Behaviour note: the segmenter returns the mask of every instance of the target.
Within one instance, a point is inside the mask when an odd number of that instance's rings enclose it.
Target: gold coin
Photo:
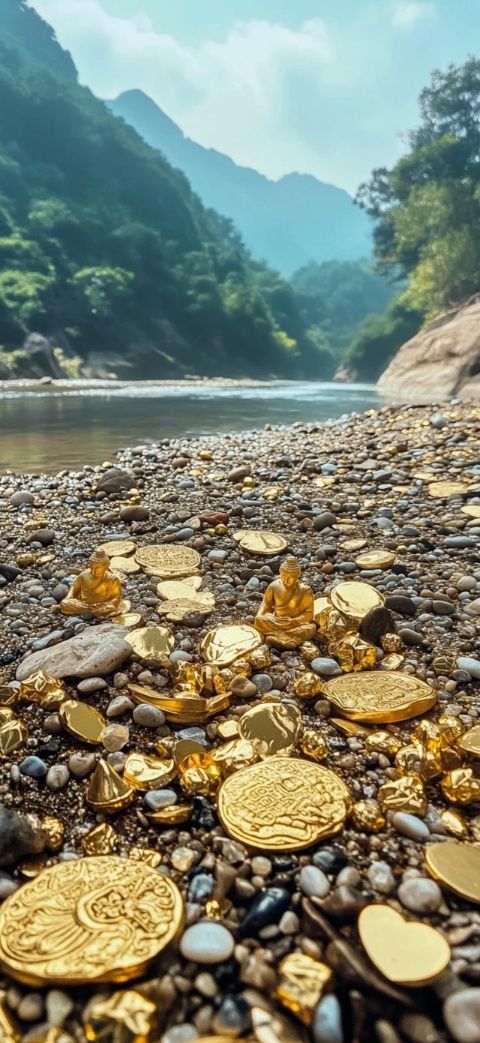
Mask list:
[[[280,534],[266,530],[247,530],[242,536],[239,541],[241,547],[245,550],[251,553],[266,556],[281,554],[288,546],[287,540]]]
[[[453,495],[466,494],[469,489],[469,483],[462,481],[440,481],[429,484],[428,489],[429,495],[433,497],[445,499]]]
[[[181,580],[168,580],[160,582],[157,587],[157,592],[158,596],[165,600],[174,600],[184,598],[193,598],[193,592],[199,590],[203,581],[200,576],[191,576]]]
[[[344,615],[360,621],[371,609],[384,604],[384,597],[373,586],[361,581],[347,581],[339,584],[331,591],[330,596],[331,602],[335,608]]]
[[[261,645],[262,637],[254,627],[248,624],[219,625],[207,633],[201,644],[201,653],[205,661],[216,666],[227,666],[239,658],[248,654]]]
[[[435,981],[443,972],[450,961],[450,948],[443,934],[431,926],[416,922],[408,922],[395,910],[385,904],[369,905],[359,914],[358,927],[361,941],[369,957],[376,967],[388,980],[398,984],[414,987],[422,987]]]
[[[3,903],[0,912],[0,961],[3,970],[29,986],[47,986],[123,981],[139,976],[179,932],[183,924],[183,902],[176,885],[166,876],[160,875],[145,864],[111,855],[55,864],[19,889]]]
[[[465,732],[458,741],[459,747],[466,753],[476,757],[480,757],[480,725],[477,725]]]
[[[135,612],[124,612],[112,617],[112,622],[128,627],[138,627],[138,624],[142,622],[142,614]]]
[[[453,841],[441,842],[427,845],[425,856],[426,866],[432,876],[452,892],[472,902],[480,902],[480,848],[472,844]]]
[[[363,538],[353,538],[340,541],[340,544],[344,550],[349,551],[355,551],[363,549],[367,544],[367,540]]]
[[[405,720],[426,712],[436,703],[436,691],[428,684],[411,675],[393,671],[380,672],[368,672],[354,673],[333,678],[325,683],[325,697],[333,704],[334,708],[349,719],[374,723],[388,723]]]
[[[395,554],[387,550],[373,550],[360,555],[356,559],[357,566],[362,569],[388,569],[395,563]]]
[[[102,741],[101,736],[107,722],[103,716],[92,706],[77,700],[68,700],[59,707],[59,716],[66,730],[78,740],[94,745],[101,745]]]
[[[114,571],[120,572],[124,574],[133,574],[140,571],[140,566],[133,556],[131,557],[118,556],[110,558],[110,568]]]
[[[280,753],[289,753],[295,744],[299,733],[301,722],[301,712],[297,707],[284,703],[264,703],[252,707],[243,714],[238,723],[238,730],[241,738],[250,741],[258,755],[264,758]]]
[[[165,615],[170,621],[180,621],[187,615],[194,613],[200,613],[204,615],[211,614],[215,607],[215,600],[213,595],[209,592],[200,592],[196,594],[192,591],[189,596],[164,601],[158,606],[157,611],[159,615]]]
[[[274,756],[236,772],[224,781],[218,794],[218,812],[223,825],[230,836],[248,845],[265,850],[293,851],[308,847],[323,838],[333,835],[342,829],[350,801],[349,789],[335,773],[311,761]]]
[[[197,570],[201,562],[200,554],[192,548],[183,545],[171,544],[162,544],[138,548],[135,555],[137,562],[142,566],[146,566],[155,570],[158,574],[167,578],[187,575]]]
[[[462,506],[461,511],[462,512],[467,515],[474,518],[480,518],[480,504],[469,504]]]
[[[115,540],[104,543],[97,548],[107,554],[109,558],[124,557],[132,555],[136,548],[135,542],[128,540]]]
[[[177,770],[175,762],[171,760],[167,761],[140,753],[132,753],[126,758],[122,779],[130,786],[137,790],[144,791],[151,789],[159,789],[171,782],[177,776]]]
[[[125,641],[131,646],[133,653],[141,659],[148,661],[161,661],[166,657],[168,657],[174,646],[174,638],[169,628],[153,625],[134,630],[125,636]]]

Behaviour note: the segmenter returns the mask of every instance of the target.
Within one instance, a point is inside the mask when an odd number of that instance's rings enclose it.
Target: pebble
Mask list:
[[[96,758],[94,753],[82,752],[78,752],[71,755],[68,761],[68,767],[71,774],[76,778],[83,778],[91,772],[95,766]]]
[[[47,994],[45,1003],[48,1023],[50,1026],[61,1027],[66,1019],[71,1013],[74,1007],[74,1002],[64,991],[57,989],[51,989]]]
[[[257,691],[263,694],[269,693],[273,687],[273,682],[271,677],[267,674],[257,674],[252,677],[252,682],[256,687]]]
[[[342,675],[342,670],[337,661],[328,657],[317,657],[311,661],[311,668],[318,676],[331,677]]]
[[[153,705],[145,704],[138,704],[133,711],[133,718],[135,723],[143,727],[156,729],[162,726],[165,722],[165,715],[163,711]]]
[[[460,656],[457,660],[457,667],[461,670],[467,671],[470,676],[476,679],[480,679],[480,660],[467,656]]]
[[[0,877],[0,899],[2,901],[19,888],[20,884],[7,876],[2,874]]]
[[[49,789],[53,791],[58,791],[64,788],[67,784],[70,778],[70,774],[68,768],[65,764],[54,764],[49,769],[46,776],[46,784]]]
[[[438,910],[442,902],[442,893],[440,888],[434,880],[423,877],[416,878],[405,880],[401,883],[398,889],[398,898],[404,906],[412,912],[421,915],[427,915]]]
[[[254,935],[268,924],[278,923],[284,912],[290,907],[290,892],[280,887],[273,887],[261,891],[254,899],[240,926],[241,933],[245,935]]]
[[[372,862],[367,871],[367,876],[370,884],[374,890],[386,895],[392,894],[395,887],[395,880],[390,866],[385,861]]]
[[[193,1025],[186,1023],[182,1025],[172,1027],[165,1033],[161,1037],[160,1043],[192,1043],[200,1038],[197,1030]]]
[[[35,825],[32,821],[25,816],[19,814],[4,806],[0,805],[0,866],[9,866],[17,862],[26,855],[35,854],[40,854],[45,850],[46,838],[39,825]]]
[[[43,996],[39,993],[32,992],[22,997],[18,1006],[16,1012],[20,1020],[25,1021],[37,1021],[42,1018],[44,1009],[44,1003]]]
[[[116,717],[132,710],[134,706],[134,704],[130,698],[124,695],[125,696],[116,696],[109,704],[106,713],[108,718]]]
[[[209,921],[202,921],[187,928],[180,941],[180,952],[187,959],[197,963],[208,964],[214,964],[222,962],[230,958],[234,949],[234,938],[228,929],[220,923]]]
[[[304,894],[308,896],[314,896],[322,898],[330,891],[330,883],[322,870],[313,865],[307,865],[302,868],[299,878],[299,885]]]
[[[446,1024],[455,1043],[480,1043],[480,988],[470,988],[455,992],[446,999],[443,1009]]]
[[[123,749],[129,741],[130,736],[128,726],[113,723],[106,726],[103,730],[101,736],[101,740],[105,749],[109,752],[113,753]]]
[[[344,1038],[342,1026],[342,1012],[339,1000],[335,994],[331,993],[323,996],[315,1009],[313,1016],[312,1028],[312,1032],[314,1043],[344,1043]]]
[[[144,798],[144,802],[147,808],[153,812],[176,804],[178,798],[176,792],[171,789],[162,789],[160,790],[151,790],[146,793]]]
[[[428,839],[430,835],[430,831],[426,823],[417,817],[408,813],[402,812],[396,812],[392,817],[392,824],[399,832],[413,840],[421,842]]]
[[[131,647],[123,639],[126,632],[125,628],[116,624],[104,623],[85,627],[81,633],[54,646],[28,655],[23,659],[16,672],[17,680],[22,681],[32,673],[42,670],[53,678],[75,677],[88,678],[93,676],[112,673],[132,655]]]
[[[103,678],[97,677],[89,677],[91,678],[86,678],[78,683],[77,688],[79,692],[86,694],[91,694],[97,691],[99,691],[107,687],[107,683]]]
[[[227,1034],[229,1038],[235,1038],[247,1031],[250,1026],[250,1006],[242,996],[238,995],[226,995],[222,1000],[219,1007],[212,1020],[212,1028],[219,1034]]]
[[[257,694],[257,687],[252,681],[247,678],[239,675],[233,677],[229,684],[229,690],[235,695],[241,698],[251,698]]]
[[[45,777],[48,771],[48,767],[42,759],[34,755],[27,756],[19,765],[21,774],[35,779],[39,779]]]

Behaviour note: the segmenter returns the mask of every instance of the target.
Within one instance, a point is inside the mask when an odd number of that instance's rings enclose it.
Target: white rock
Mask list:
[[[480,678],[480,660],[467,656],[460,656],[457,660],[457,664],[458,668],[466,671],[474,678]]]
[[[372,862],[368,870],[367,874],[369,882],[374,890],[386,895],[391,894],[395,887],[395,880],[391,868],[385,861]]]
[[[117,624],[105,623],[100,625],[86,627],[81,633],[52,647],[41,650],[27,656],[20,664],[16,673],[17,679],[21,681],[38,670],[42,670],[54,678],[74,677],[89,678],[97,675],[110,674],[126,661],[132,655],[132,649],[124,640],[127,629]]]
[[[204,964],[215,964],[225,961],[232,955],[234,948],[234,939],[229,930],[221,924],[208,921],[201,921],[187,928],[180,941],[180,950],[185,959]]]
[[[427,840],[430,835],[430,831],[426,823],[417,817],[411,814],[403,812],[396,812],[392,818],[392,824],[399,832],[413,840],[420,841]]]
[[[330,883],[322,870],[312,865],[307,865],[302,868],[299,878],[299,884],[300,888],[306,896],[325,897],[330,890]]]

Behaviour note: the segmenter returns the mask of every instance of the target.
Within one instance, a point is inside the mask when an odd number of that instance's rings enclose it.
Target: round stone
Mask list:
[[[410,911],[419,915],[427,915],[437,911],[442,901],[442,893],[437,883],[429,878],[419,877],[410,879],[404,881],[398,889],[398,896],[402,904],[406,908]]]
[[[335,659],[327,657],[317,657],[311,661],[311,668],[318,676],[333,677],[341,675],[342,671],[338,663]]]
[[[396,812],[392,818],[392,824],[397,831],[413,840],[420,842],[428,839],[430,835],[430,831],[426,823],[416,816],[403,812]]]
[[[234,949],[234,938],[228,929],[219,923],[208,921],[202,921],[187,928],[180,941],[180,950],[185,959],[204,964],[214,964],[222,962],[230,958]]]
[[[326,896],[330,889],[330,884],[325,874],[318,868],[313,865],[308,865],[303,867],[300,873],[299,882],[300,889],[308,896],[313,896],[322,898]]]
[[[371,863],[367,874],[369,882],[372,888],[379,893],[387,895],[393,892],[395,885],[394,877],[390,866],[385,861],[379,861]]]
[[[48,770],[47,766],[43,760],[36,756],[32,755],[27,757],[20,763],[20,771],[22,775],[37,779],[42,778],[46,775]]]
[[[174,790],[168,789],[162,789],[160,790],[151,790],[145,794],[144,801],[149,810],[155,812],[167,807],[177,804],[177,795]]]
[[[135,723],[143,727],[152,728],[160,728],[165,722],[165,716],[162,710],[152,705],[146,704],[138,704],[133,711],[133,718]]]
[[[449,996],[444,1005],[443,1011],[446,1024],[455,1043],[479,1043],[480,1039],[480,988],[466,988]]]
[[[117,752],[122,749],[129,741],[129,730],[126,726],[114,723],[106,726],[101,735],[101,740],[105,749],[109,752]]]

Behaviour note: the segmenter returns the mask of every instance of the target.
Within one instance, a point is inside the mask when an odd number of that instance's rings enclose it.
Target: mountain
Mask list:
[[[147,143],[160,150],[173,165],[184,172],[205,206],[212,207],[232,220],[238,228],[247,247],[254,257],[265,261],[287,276],[310,261],[351,260],[368,257],[372,251],[370,219],[353,201],[347,192],[318,180],[314,176],[292,173],[273,182],[253,169],[240,166],[226,156],[213,149],[205,148],[184,135],[181,130],[153,101],[140,90],[129,90],[108,103],[111,111],[136,129]]]
[[[326,375],[326,355],[306,328],[291,287],[277,273],[252,260],[231,222],[203,206],[184,175],[79,83],[71,57],[60,48],[52,30],[24,0],[1,0],[0,37],[0,335],[1,355],[23,372],[29,368],[28,333],[45,335],[66,357],[72,374],[109,370],[134,377],[160,377],[192,372],[208,375],[263,376]]]

